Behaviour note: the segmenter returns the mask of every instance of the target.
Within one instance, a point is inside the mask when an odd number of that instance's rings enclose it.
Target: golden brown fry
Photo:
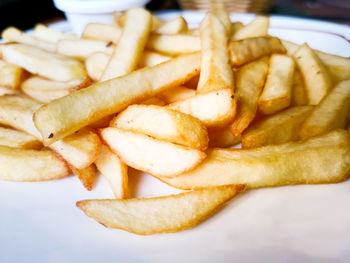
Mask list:
[[[101,150],[95,162],[97,168],[106,179],[108,182],[116,199],[123,199],[128,197],[128,176],[127,172],[128,170],[127,166],[121,161],[117,155],[110,151],[108,147],[102,144]]]
[[[196,91],[193,89],[188,88],[184,86],[180,86],[165,91],[157,95],[160,99],[164,100],[167,104],[179,101],[184,100],[193,96],[196,95]]]
[[[24,70],[20,67],[14,64],[9,63],[0,59],[0,87],[4,87],[5,88],[14,90],[18,89],[23,77]]]
[[[145,50],[147,51],[144,51],[139,61],[138,66],[141,67],[145,67],[154,66],[163,62],[170,60],[173,57],[168,56],[155,52]]]
[[[202,21],[200,25],[201,53],[201,72],[197,89],[198,93],[202,93],[229,88],[233,90],[234,86],[233,72],[229,60],[227,47],[228,39],[228,35],[227,30],[217,17],[214,14],[208,13]]]
[[[258,101],[258,105],[259,111],[265,114],[272,114],[286,108],[290,105],[291,97],[291,90],[293,82],[294,70],[295,66],[294,61],[291,57],[283,55],[275,54],[270,57],[269,66],[270,64],[269,72],[267,76],[265,85],[261,94]]]
[[[87,74],[84,65],[80,62],[76,60],[71,59],[61,55],[48,52],[32,46],[20,44],[8,44],[2,46],[3,59],[9,62],[17,65],[23,68],[32,73],[51,79],[59,81],[68,81],[74,79],[85,77]]]
[[[74,174],[76,175],[83,185],[88,191],[91,191],[94,185],[95,181],[95,177],[96,169],[94,164],[91,164],[91,165],[83,169],[79,169],[72,167],[71,168]]]
[[[158,93],[170,88],[175,87],[195,76],[199,74],[200,62],[200,55],[196,53],[173,59],[150,68],[146,68],[135,71],[123,77],[113,79],[108,81],[97,83],[56,100],[42,107],[35,113],[34,118],[35,123],[42,135],[45,144],[49,144],[74,132],[104,117],[122,110],[129,105],[152,97]]]
[[[32,150],[15,148],[4,146],[0,146],[0,179],[11,181],[40,181],[57,179],[65,177],[70,175],[70,170],[64,161],[58,158],[53,152],[45,150]]]
[[[258,15],[248,24],[244,26],[238,30],[232,35],[231,40],[239,40],[249,38],[266,36],[268,35],[269,23],[269,17],[265,16]]]
[[[231,125],[230,129],[233,135],[237,136],[241,134],[248,126],[255,116],[257,110],[258,104],[258,99],[265,82],[265,78],[267,74],[268,70],[268,63],[267,59],[260,59],[260,60],[252,62],[240,68],[236,73],[236,89],[237,111],[236,117]]]
[[[104,53],[100,52],[97,52],[92,54],[85,59],[85,65],[87,72],[89,76],[92,80],[97,81],[101,78],[104,71],[109,61],[110,57],[110,56]]]
[[[251,38],[234,41],[231,41],[228,48],[229,50],[231,62],[232,66],[237,67],[260,58],[269,55],[273,53],[285,53],[286,51],[284,47],[279,39],[274,37],[257,37],[255,38]]]
[[[265,145],[283,143],[299,139],[299,130],[302,123],[309,115],[313,107],[311,106],[296,106],[270,116],[264,119],[254,123],[245,130],[242,135],[242,148],[250,148],[257,147]]]
[[[181,16],[179,16],[175,18],[160,25],[157,29],[153,31],[153,33],[160,34],[164,34],[168,35],[175,34],[182,34],[187,33],[188,28],[186,20]]]
[[[201,164],[191,171],[185,173],[180,176],[173,178],[169,178],[161,177],[160,180],[174,187],[185,189],[194,189],[216,185],[233,184],[247,184],[247,188],[273,187],[285,185],[302,184],[313,184],[336,183],[344,180],[349,176],[350,170],[350,134],[344,130],[336,130],[322,136],[315,137],[303,142],[292,142],[276,145],[263,146],[258,148],[248,149],[213,149],[207,152],[207,157]]]
[[[209,140],[209,147],[219,147],[224,148],[233,146],[239,144],[241,141],[241,136],[234,136],[230,130],[229,127],[224,127],[224,128],[217,130],[218,129],[208,130]]]
[[[300,137],[304,139],[326,133],[334,129],[338,129],[340,128],[345,129],[347,124],[350,119],[350,80],[345,80],[336,85],[330,92],[314,109],[310,115],[303,124],[300,130]]]
[[[65,33],[43,24],[38,24],[36,25],[35,25],[33,33],[36,38],[47,42],[56,44],[59,40],[68,39],[77,39],[77,36],[72,33]]]
[[[120,158],[124,162],[129,166],[156,176],[173,177],[192,169],[200,163],[205,157],[205,153],[195,149],[152,138],[146,135],[111,127],[100,130],[100,134],[102,138],[112,151],[116,153]]]
[[[227,10],[225,4],[220,2],[212,2],[210,12],[216,16],[224,26],[228,37],[231,33],[231,26],[230,15]]]
[[[229,124],[235,116],[236,112],[236,101],[235,101],[232,89],[222,89],[224,90],[214,91],[210,92],[196,95],[183,100],[172,103],[168,105],[168,107],[193,116],[197,118],[202,121],[205,126],[210,127],[222,127]]]
[[[303,78],[300,72],[297,68],[295,68],[293,80],[292,90],[291,105],[292,106],[303,106],[308,104],[308,100],[306,91]]]
[[[8,128],[0,127],[0,145],[4,146],[15,147],[13,148],[32,149],[39,149],[43,147],[42,143],[36,138],[35,137],[23,132]]]
[[[110,126],[145,134],[159,139],[186,146],[202,150],[206,149],[208,145],[208,136],[206,128],[198,119],[191,116],[166,107],[151,105],[131,105],[110,122]]]
[[[176,232],[190,228],[200,223],[211,215],[227,202],[244,190],[244,185],[226,185],[224,186],[212,187],[184,193],[168,196],[150,198],[119,200],[85,200],[77,202],[77,206],[87,215],[107,227],[112,228],[117,228],[141,235],[148,235],[162,233]]]
[[[101,82],[107,80],[127,74],[133,71],[137,66],[151,30],[151,14],[143,8],[131,8],[126,13],[126,19],[122,34],[118,43],[109,61],[101,78]]]
[[[99,40],[107,42],[107,43],[112,42],[115,44],[117,44],[119,40],[122,33],[122,28],[116,24],[110,24],[94,23],[90,23],[88,24],[87,24],[82,33],[82,38],[85,39]]]
[[[328,71],[322,62],[311,48],[306,44],[300,46],[293,55],[294,58],[303,77],[307,94],[308,100],[309,105],[317,105],[322,99],[330,90],[332,88],[333,82],[330,75]]]

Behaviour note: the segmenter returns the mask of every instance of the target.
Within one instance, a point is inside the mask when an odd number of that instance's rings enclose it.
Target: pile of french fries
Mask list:
[[[116,199],[78,201],[77,205],[89,216],[106,226],[144,235],[184,230],[198,224],[231,199],[246,189],[296,184],[314,184],[342,182],[350,174],[350,134],[346,131],[350,118],[350,59],[311,49],[307,44],[299,45],[268,35],[269,17],[258,16],[248,24],[232,22],[224,6],[216,4],[205,16],[198,28],[189,28],[184,18],[180,16],[170,21],[162,21],[143,8],[133,8],[122,13],[116,11],[114,24],[89,23],[81,36],[57,31],[44,25],[37,25],[32,35],[11,27],[2,32],[3,43],[0,48],[0,179],[15,181],[38,181],[62,178],[75,173],[88,191],[93,188],[97,170],[107,179]],[[136,199],[128,196],[128,167],[142,171],[176,188],[190,190],[177,195]],[[241,148],[230,148],[241,143]]]

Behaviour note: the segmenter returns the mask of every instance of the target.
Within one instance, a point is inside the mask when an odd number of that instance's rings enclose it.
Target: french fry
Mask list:
[[[97,81],[101,78],[110,58],[110,56],[102,52],[97,52],[88,56],[85,60],[85,65],[87,72],[87,73],[92,80]]]
[[[75,39],[66,39],[64,40],[60,40],[57,44],[57,53],[69,57],[81,60],[84,60],[92,54],[99,52],[106,53],[104,54],[111,55],[114,49],[114,44],[110,42],[100,41],[101,40]]]
[[[200,25],[201,53],[201,72],[197,89],[197,92],[202,93],[229,88],[234,89],[234,85],[233,72],[229,60],[227,47],[228,39],[228,35],[227,30],[217,17],[209,12],[202,21]]]
[[[15,95],[19,93],[17,92],[19,91],[10,89],[0,86],[0,96],[11,95]]]
[[[174,177],[184,172],[192,169],[200,163],[205,157],[205,153],[195,149],[152,138],[146,135],[112,127],[101,129],[100,134],[102,138],[112,151],[116,153],[124,163],[133,168],[144,171],[155,176]]]
[[[77,202],[77,207],[81,209],[86,215],[94,219],[103,225],[109,228],[115,228],[141,235],[148,235],[160,233],[178,232],[195,226],[210,216],[227,202],[244,190],[244,186],[240,185],[228,185],[208,188],[182,193],[175,195],[150,198],[119,200],[85,200]]]
[[[98,135],[89,129],[83,129],[49,146],[56,151],[71,165],[78,169],[83,169],[92,164],[97,157],[98,151],[99,153],[100,141]],[[34,125],[33,116],[34,111],[41,106],[41,104],[31,99],[21,96],[5,96],[0,98],[0,123],[1,123],[25,132],[41,140],[43,139]]]
[[[294,61],[291,57],[279,54],[275,54],[270,57],[269,65],[270,65],[265,85],[261,94],[258,101],[258,107],[259,111],[266,115],[275,113],[289,106],[291,101],[291,97],[294,72],[295,64],[294,66]]]
[[[126,13],[126,19],[122,34],[118,43],[109,61],[101,78],[101,81],[109,80],[109,79],[121,76],[129,73],[135,69],[140,59],[143,50],[146,44],[149,35],[151,30],[151,14],[144,9],[140,8],[131,8]]]
[[[196,91],[193,89],[188,88],[184,86],[180,86],[172,89],[167,90],[157,95],[160,99],[164,100],[167,104],[179,101],[184,100],[193,96],[196,95]]]
[[[87,24],[82,33],[82,37],[83,39],[87,39],[98,40],[108,42],[106,43],[112,42],[115,44],[117,44],[120,38],[123,29],[119,26],[115,24],[110,24],[94,23],[91,23]]]
[[[2,127],[0,127],[0,145],[4,146],[15,147],[13,148],[32,149],[39,149],[43,147],[42,143],[36,138],[35,137],[23,132],[8,128]]]
[[[141,104],[146,105],[151,105],[164,106],[166,103],[164,101],[157,97],[153,97],[151,98],[144,101],[143,100]]]
[[[94,164],[91,165],[83,169],[78,169],[74,167],[69,167],[71,168],[73,173],[76,175],[83,185],[88,191],[91,191],[93,187],[95,182],[96,168]]]
[[[224,148],[233,146],[238,144],[241,143],[241,136],[234,136],[230,130],[228,126],[220,129],[210,129],[208,130],[209,142],[209,147],[219,147]]]
[[[32,73],[51,79],[59,81],[68,81],[74,79],[85,77],[87,74],[84,66],[81,62],[65,57],[61,55],[48,52],[32,46],[20,44],[8,44],[2,46],[3,59],[9,62],[17,65],[23,68]]]
[[[345,129],[347,124],[350,119],[350,80],[346,80],[339,83],[331,90],[329,94],[325,96],[323,100],[316,106],[312,112],[308,117],[303,124],[300,129],[300,137],[304,140],[311,137],[326,133],[334,129]]]
[[[254,118],[256,114],[258,105],[258,99],[265,82],[265,78],[267,74],[268,70],[268,63],[267,59],[260,59],[260,60],[252,62],[240,68],[236,73],[236,89],[237,111],[236,116],[233,122],[230,127],[230,129],[234,136],[240,135],[248,126]]]
[[[309,105],[317,105],[328,92],[329,92],[333,85],[333,82],[330,75],[328,71],[322,62],[311,48],[306,44],[304,44],[297,49],[293,56],[303,77],[307,94]]]
[[[110,122],[110,126],[139,133],[141,133],[163,140],[201,150],[205,150],[208,145],[208,136],[206,128],[198,119],[191,116],[166,107],[151,105],[131,105]]]
[[[232,89],[222,89],[224,90],[214,91],[210,92],[196,95],[188,98],[184,100],[175,102],[168,105],[168,107],[193,116],[197,118],[202,121],[205,126],[210,127],[220,127],[224,126],[228,124],[232,121],[235,116],[236,112],[236,102],[233,95]]]
[[[128,175],[127,173],[128,169],[126,165],[121,161],[117,155],[110,151],[108,147],[102,144],[100,152],[95,162],[97,168],[106,179],[108,182],[113,192],[114,196],[118,199],[123,199],[128,197]]]
[[[256,38],[251,38],[234,41],[231,41],[228,47],[230,56],[231,63],[233,67],[238,67],[255,60],[275,53],[285,53],[286,51],[284,47],[279,39],[274,37],[254,37]]]
[[[250,148],[257,147],[265,145],[274,144],[278,144],[287,142],[299,139],[299,129],[303,121],[307,118],[311,111],[313,107],[311,106],[299,106],[295,107],[292,107],[283,111],[267,117],[255,123],[254,123],[245,130],[242,135],[242,148]]]
[[[56,50],[56,45],[52,43],[46,42],[38,39],[14,27],[7,27],[2,33],[2,38],[7,42],[15,42],[28,45],[34,46],[47,51],[51,52],[55,52]]]
[[[36,38],[43,41],[56,44],[59,41],[65,39],[77,39],[77,36],[72,33],[65,33],[43,24],[38,24],[36,25],[35,25],[33,33]]]
[[[24,72],[22,68],[14,64],[12,64],[0,59],[0,86],[5,88],[14,90],[18,89],[24,74],[23,75]]]
[[[234,37],[234,34],[239,30],[244,27],[243,23],[239,22],[231,22],[231,26],[230,33],[231,31],[230,40],[233,41],[232,37]]]
[[[47,103],[51,101],[69,94],[75,91],[88,86],[92,82],[88,78],[84,78],[76,79],[64,82],[55,81],[46,79],[41,77],[33,76],[24,81],[21,85],[21,90],[30,97],[38,101],[43,103]]]
[[[322,62],[327,68],[332,77],[335,81],[336,82],[343,80],[349,79],[350,77],[350,59],[348,58],[335,55],[323,52],[318,50],[314,50],[314,51],[320,59]],[[300,45],[294,43],[286,40],[281,40],[282,44],[283,44],[287,51],[288,55],[292,56],[297,49],[298,49]]]
[[[300,72],[296,67],[295,69],[293,79],[292,91],[291,102],[291,106],[301,106],[306,105],[308,104],[308,100],[306,91],[303,78]]]
[[[178,34],[174,35],[151,35],[148,40],[146,47],[147,48],[163,54],[174,56],[181,55],[198,51],[201,49],[201,45],[199,37],[193,36],[186,34]]]
[[[186,20],[181,16],[179,16],[169,21],[165,22],[161,25],[155,30],[154,29],[153,33],[160,34],[164,34],[168,35],[175,34],[180,34],[187,33],[188,28]]]
[[[248,188],[273,187],[285,185],[302,184],[315,184],[336,183],[344,180],[349,176],[350,168],[350,134],[344,130],[337,130],[324,135],[312,138],[306,141],[298,142],[289,142],[284,144],[264,146],[253,149],[213,149],[207,152],[207,158],[198,166],[192,170],[174,178],[169,178],[161,177],[160,180],[174,187],[184,189],[196,189],[211,186],[229,184],[246,184]]]
[[[44,144],[50,144],[106,116],[119,112],[131,104],[150,98],[163,91],[177,86],[195,76],[199,74],[200,62],[200,54],[197,53],[179,57],[149,68],[146,68],[135,71],[125,76],[113,79],[108,81],[97,83],[51,102],[42,107],[35,113],[34,118],[36,126],[42,135],[44,140]]]
[[[40,181],[57,179],[65,177],[70,175],[70,171],[67,165],[52,152],[47,150],[34,150],[14,148],[5,146],[0,146],[0,180],[17,181]]]
[[[220,21],[222,23],[226,30],[227,36],[230,36],[231,32],[231,26],[230,15],[227,10],[225,4],[220,2],[212,2],[211,7],[210,13],[214,14]]]
[[[122,27],[126,26],[125,25],[126,17],[126,12],[121,12],[115,11],[114,14],[114,20],[116,24]],[[160,19],[160,18],[152,14],[151,15],[151,22],[152,28],[151,26],[151,31],[154,31],[166,22]]]
[[[170,60],[172,57],[161,54],[156,52],[148,51],[144,51],[138,63],[138,66],[141,67],[145,67],[154,66],[163,62]]]
[[[258,15],[248,24],[244,26],[238,30],[232,35],[231,40],[239,40],[249,38],[266,36],[268,35],[269,21],[269,17],[265,16]]]

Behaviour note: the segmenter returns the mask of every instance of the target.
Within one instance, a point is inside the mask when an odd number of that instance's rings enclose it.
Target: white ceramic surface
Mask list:
[[[64,12],[66,17],[71,25],[72,29],[76,34],[80,35],[86,24],[91,22],[108,23],[113,23],[113,11],[120,11],[125,10],[131,7],[140,6],[145,6],[151,0],[53,0],[56,7],[57,8]]]
[[[61,180],[35,183],[21,183],[0,181],[0,262],[31,262],[42,263],[85,262],[204,262],[299,262],[350,262],[350,179],[342,183],[330,185],[304,185],[262,189],[247,192],[231,202],[215,215],[195,228],[178,233],[149,236],[139,236],[119,230],[107,229],[84,215],[75,205],[77,200],[97,198],[114,198],[104,178],[99,177],[96,187],[91,192],[85,191],[76,177],[70,177]],[[339,55],[350,57],[350,44],[345,38],[350,39],[350,28],[330,23],[283,17],[271,17],[271,33],[300,43],[307,42],[313,47]],[[130,176],[131,196],[146,197],[176,193],[177,191],[151,177],[132,170]],[[203,14],[190,12],[183,15],[195,25]],[[252,15],[232,15],[232,20],[249,21]],[[53,26],[62,29],[70,29],[65,22]],[[161,13],[162,17],[169,18],[177,14]],[[343,37],[334,35],[341,33]]]

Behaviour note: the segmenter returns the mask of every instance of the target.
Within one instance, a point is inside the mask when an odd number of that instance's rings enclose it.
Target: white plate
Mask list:
[[[139,236],[119,230],[107,229],[84,215],[75,205],[77,200],[97,198],[114,198],[106,182],[100,177],[95,188],[90,192],[84,190],[76,177],[70,177],[61,180],[35,183],[0,182],[0,262],[85,262],[274,262],[350,262],[350,180],[339,184],[329,185],[306,185],[261,189],[247,192],[231,202],[215,215],[195,228],[178,233],[149,236]],[[271,20],[271,33],[299,43],[306,41],[314,48],[349,57],[350,53],[350,27],[319,21],[273,16]],[[179,192],[148,176],[139,174],[133,170],[130,176],[132,195],[147,197]],[[201,20],[203,13],[186,12],[182,13],[192,26]],[[232,15],[232,20],[249,21],[253,15]],[[69,26],[65,23],[55,24],[56,28],[69,30]],[[179,13],[161,13],[161,17],[170,18]]]

